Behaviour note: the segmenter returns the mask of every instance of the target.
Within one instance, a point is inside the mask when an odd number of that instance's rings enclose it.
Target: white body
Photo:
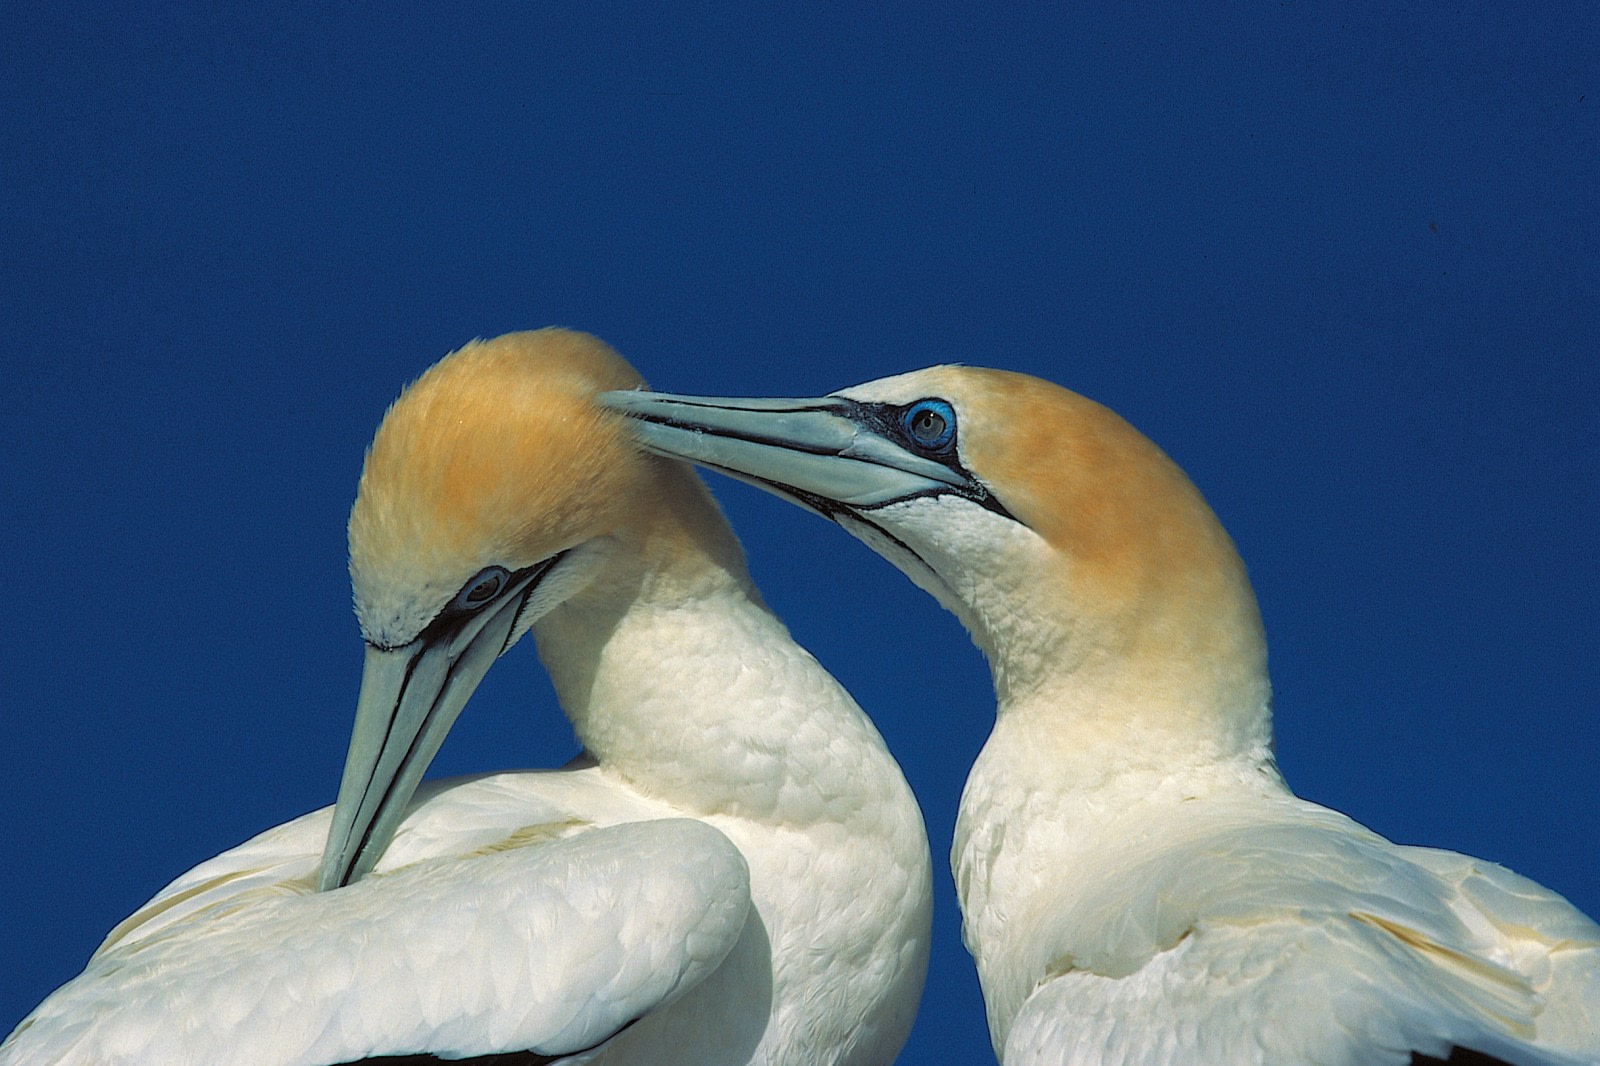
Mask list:
[[[1519,1064],[1595,1062],[1600,1011],[1600,928],[1555,894],[1495,864],[1444,851],[1395,845],[1340,814],[1292,796],[1266,754],[1166,772],[1129,772],[1087,789],[1042,787],[1037,748],[998,729],[974,766],[963,794],[952,858],[969,946],[977,962],[994,1043],[1007,1066],[1039,1064],[1409,1064],[1412,1049],[1446,1058],[1452,1046],[1468,1046]]]
[[[610,767],[512,773],[428,785],[371,878],[331,894],[310,891],[328,829],[328,808],[268,831],[183,875],[114,931],[82,975],[46,999],[0,1050],[4,1066],[241,1063],[313,1066],[411,1050],[473,1055],[545,1044],[566,1034],[580,1048],[676,995],[683,997],[621,1033],[593,1061],[608,1063],[888,1063],[908,1033],[925,973],[931,885],[921,813],[877,733],[851,699],[746,590],[731,583],[721,596],[660,608],[635,601],[618,617],[558,608],[537,625],[541,648],[568,708],[641,733],[638,750],[616,761],[656,782],[675,802],[650,797]],[[593,676],[590,693],[575,691],[579,676]]]
[[[925,976],[931,908],[931,866],[919,807],[879,734],[852,699],[759,601],[731,532],[691,470],[637,453],[616,419],[590,408],[594,389],[633,379],[625,363],[591,338],[552,329],[473,345],[438,365],[395,404],[371,450],[352,522],[352,569],[368,655],[361,708],[398,707],[435,672],[421,706],[465,703],[478,674],[531,625],[560,702],[587,754],[568,768],[439,782],[418,790],[367,879],[314,892],[329,857],[360,853],[331,838],[329,808],[280,826],[189,871],[113,931],[81,975],[48,997],[0,1046],[0,1066],[312,1066],[423,1052],[450,1059],[519,1050],[601,1064],[885,1064],[909,1032]],[[360,712],[345,784],[369,744]],[[483,608],[466,606],[459,589],[485,591]],[[406,797],[389,771],[383,794]],[[394,662],[411,663],[392,691]],[[488,619],[474,631],[455,617]]]
[[[1600,928],[1556,894],[1491,863],[1432,849],[1396,846],[1338,813],[1294,797],[1274,764],[1265,638],[1246,571],[1226,533],[1182,471],[1115,413],[1040,379],[980,368],[936,367],[810,399],[731,399],[624,392],[603,401],[634,416],[649,448],[751,479],[835,520],[897,565],[961,619],[992,666],[996,723],[963,788],[951,857],[967,944],[976,961],[995,1051],[1007,1066],[1410,1066],[1414,1053],[1445,1060],[1457,1047],[1519,1064],[1600,1063]]]
[[[1600,927],[1558,895],[1493,863],[1434,849],[1397,846],[1340,814],[1294,796],[1277,770],[1271,747],[1270,691],[1253,599],[1226,562],[1206,563],[1177,603],[1160,604],[1162,585],[1183,587],[1188,578],[1168,572],[1137,580],[1132,612],[1156,633],[1184,636],[1166,650],[1142,633],[1110,630],[1092,607],[1073,613],[1058,597],[1077,580],[1059,551],[1019,522],[947,499],[922,497],[872,514],[933,569],[906,571],[964,621],[996,670],[997,721],[964,786],[951,855],[967,944],[977,964],[994,1046],[1005,1066],[1249,1066],[1409,1066],[1413,1050],[1445,1059],[1457,1045],[1526,1065],[1600,1062]],[[1208,539],[1199,529],[1185,550]],[[1097,647],[1075,650],[1072,636]]]

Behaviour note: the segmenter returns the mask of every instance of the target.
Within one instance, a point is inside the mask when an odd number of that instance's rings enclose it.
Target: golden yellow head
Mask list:
[[[1005,510],[1059,553],[1080,579],[1101,585],[1098,592],[1141,571],[1235,566],[1233,547],[1212,512],[1183,471],[1151,441],[1108,408],[1050,382],[1015,372],[962,366],[938,366],[842,390],[841,395],[861,401],[905,405],[928,398],[944,399],[954,408],[954,457],[965,471],[988,489]]]
[[[437,363],[406,389],[387,413],[368,452],[349,524],[350,567],[358,616],[367,640],[388,646],[408,642],[468,579],[490,564],[514,571],[576,545],[619,521],[618,515],[655,491],[651,475],[660,463],[637,450],[618,416],[593,406],[592,397],[601,390],[635,388],[642,379],[616,352],[590,334],[546,328],[471,343]]]
[[[975,507],[963,513],[910,506],[871,513],[879,525],[921,553],[952,589],[969,624],[990,634],[985,643],[1012,675],[1044,679],[1084,664],[1101,664],[1146,693],[1168,693],[1174,705],[1260,708],[1265,702],[1265,646],[1253,591],[1232,541],[1191,480],[1156,445],[1110,409],[1064,388],[1031,376],[998,370],[945,365],[845,390],[847,397],[900,404],[936,397],[948,402],[953,410],[955,460],[1037,539],[1004,535],[1012,526]]]
[[[1027,375],[985,368],[937,367],[916,376],[927,393],[950,397],[960,415],[959,446],[963,464],[991,488],[1007,509],[1054,548],[1072,558],[1079,574],[1110,582],[1131,577],[1130,570],[1187,571],[1196,568],[1234,568],[1238,563],[1226,533],[1186,474],[1151,441],[1109,408],[1050,382]]]

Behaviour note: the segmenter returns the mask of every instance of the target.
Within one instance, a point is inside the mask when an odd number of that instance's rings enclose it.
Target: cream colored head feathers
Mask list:
[[[358,616],[368,640],[389,645],[408,641],[469,577],[491,563],[512,571],[569,548],[619,522],[622,509],[642,507],[656,491],[651,475],[662,463],[636,450],[617,416],[592,406],[591,397],[601,390],[637,387],[642,379],[617,353],[589,334],[547,328],[473,342],[431,367],[391,406],[367,454],[349,526],[350,565]]]
[[[1136,685],[1146,699],[1188,709],[1241,703],[1262,712],[1267,698],[1265,641],[1253,592],[1232,541],[1191,481],[1159,448],[1110,409],[1044,380],[993,369],[940,366],[847,389],[841,394],[862,401],[905,403],[932,396],[949,401],[957,414],[956,458],[1037,540],[1016,536],[957,537],[948,524],[906,528],[917,508],[908,508],[903,519],[877,511],[880,523],[923,553],[963,602],[956,608],[992,657],[1001,686],[1067,681],[1087,694],[1086,678],[1101,671],[1107,684]],[[1257,742],[1265,722],[1251,713],[1246,744]]]
[[[1128,603],[1147,597],[1157,584],[1170,594],[1186,584],[1211,601],[1242,595],[1254,604],[1238,553],[1215,515],[1185,473],[1152,442],[1110,409],[1047,381],[1017,373],[979,368],[937,367],[916,376],[925,395],[943,395],[955,405],[959,419],[958,446],[963,463],[1025,525],[1068,558],[1083,594],[1097,601]]]

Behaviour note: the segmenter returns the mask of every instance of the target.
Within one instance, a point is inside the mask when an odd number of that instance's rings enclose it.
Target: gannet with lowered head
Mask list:
[[[459,1060],[497,1063],[889,1063],[907,1036],[925,974],[931,901],[929,856],[920,813],[898,767],[864,713],[759,600],[735,538],[692,469],[638,450],[620,417],[592,405],[595,392],[638,385],[637,374],[609,348],[586,334],[547,329],[471,344],[428,370],[389,410],[368,454],[350,524],[350,567],[367,660],[339,804],[278,827],[189,871],[110,933],[83,973],[51,996],[0,1047],[0,1064],[317,1064]],[[561,770],[512,772],[418,785],[422,773],[485,670],[529,628],[586,755]]]
[[[1294,797],[1273,761],[1265,643],[1254,595],[1233,544],[1190,480],[1152,443],[1108,409],[1042,380],[997,370],[939,366],[808,400],[744,400],[622,392],[601,400],[635,417],[647,446],[749,480],[833,519],[885,556],[960,618],[990,661],[998,705],[994,729],[972,768],[961,798],[951,858],[969,947],[977,963],[995,1050],[1005,1064],[1169,1064],[1592,1063],[1600,1061],[1600,929],[1559,896],[1495,864],[1440,850],[1395,845],[1337,812]]]

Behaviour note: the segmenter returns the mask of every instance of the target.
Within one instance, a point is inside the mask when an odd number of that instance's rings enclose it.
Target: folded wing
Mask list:
[[[468,856],[425,858],[332,893],[309,891],[321,842],[291,859],[285,841],[305,831],[292,822],[252,848],[260,868],[239,864],[229,878],[222,855],[146,907],[149,917],[118,940],[114,934],[82,974],[41,1004],[0,1051],[0,1063],[278,1063],[312,1066],[384,1055],[429,1053],[451,1058],[525,1049],[556,1056],[588,1049],[691,989],[720,964],[740,936],[750,904],[748,870],[740,853],[719,831],[698,820],[664,819],[593,828],[570,821],[528,827]],[[176,1003],[189,1028],[172,1025]]]

